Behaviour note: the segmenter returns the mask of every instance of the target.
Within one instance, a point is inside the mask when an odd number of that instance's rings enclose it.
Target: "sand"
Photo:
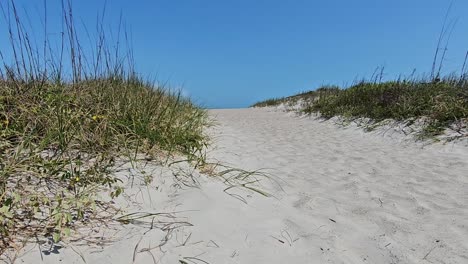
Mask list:
[[[389,136],[378,132],[368,133],[353,126],[342,128],[331,122],[265,109],[210,110],[210,114],[217,120],[217,125],[211,129],[214,144],[208,153],[209,160],[245,170],[260,170],[269,176],[253,186],[269,193],[269,198],[245,188],[232,188],[226,191],[227,186],[218,178],[203,175],[182,164],[168,168],[155,164],[140,162],[135,169],[127,163],[118,174],[126,183],[126,195],[118,199],[117,205],[129,212],[170,213],[170,215],[157,215],[124,225],[97,226],[81,234],[83,238],[50,252],[44,251],[45,245],[28,244],[16,259],[16,263],[122,263],[468,263],[468,147],[462,143],[430,144],[416,143],[399,136]],[[145,175],[152,175],[155,179],[149,184],[145,183]],[[103,242],[91,245],[84,238]]]

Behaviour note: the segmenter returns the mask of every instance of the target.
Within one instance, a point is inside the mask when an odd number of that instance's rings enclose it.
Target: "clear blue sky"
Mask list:
[[[344,0],[313,1],[309,0],[238,0],[234,1],[208,0],[107,0],[107,24],[117,23],[121,11],[133,35],[133,46],[138,71],[149,76],[155,76],[162,81],[168,81],[174,87],[180,87],[200,104],[209,107],[243,107],[261,99],[289,95],[302,91],[314,89],[323,84],[345,85],[351,83],[357,78],[370,77],[376,67],[384,65],[387,79],[394,78],[401,74],[410,74],[415,68],[419,74],[430,72],[433,55],[446,10],[451,1],[433,0],[358,0],[354,1]],[[460,70],[468,45],[468,0],[455,0],[448,20],[459,19],[449,44],[443,73]],[[104,0],[74,0],[75,16],[91,23],[95,20],[97,12],[104,6]],[[42,1],[18,0],[19,6],[25,7],[33,18],[40,11]],[[47,0],[50,14],[59,10],[58,0]],[[5,47],[6,32],[1,32],[0,48]]]

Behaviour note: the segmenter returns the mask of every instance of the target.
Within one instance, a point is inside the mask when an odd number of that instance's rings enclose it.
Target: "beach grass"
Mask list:
[[[440,80],[402,80],[379,82],[362,81],[345,89],[341,89],[335,86],[325,86],[308,92],[274,101],[276,105],[299,99],[303,100],[301,111],[308,114],[319,113],[321,117],[328,118],[339,116],[349,119],[362,118],[369,118],[375,121],[381,121],[387,119],[393,119],[399,121],[411,119],[427,118],[428,122],[423,132],[428,136],[440,134],[446,128],[455,122],[459,122],[468,119],[468,81],[465,75],[457,77],[453,76],[444,78]],[[253,106],[263,105],[263,103],[258,103]]]
[[[397,81],[378,83],[373,83],[363,82],[355,85],[347,89],[324,93],[319,92],[317,99],[314,103],[309,104],[304,110],[306,113],[319,112],[322,116],[327,118],[339,115],[346,117],[353,118],[366,117],[378,121],[386,119],[404,120],[424,117],[430,119],[430,126],[434,133],[440,133],[446,127],[452,123],[468,117],[468,82],[464,79],[448,78],[437,82],[411,81]]]
[[[256,103],[251,106],[253,107],[263,107],[276,106],[282,103],[283,102],[285,102],[286,98],[284,97],[280,98],[275,98],[269,99],[262,101]]]
[[[75,226],[89,223],[108,205],[97,198],[96,193],[105,187],[113,198],[123,192],[112,172],[116,159],[123,156],[130,158],[142,153],[151,156],[185,155],[187,160],[200,163],[204,158],[203,152],[208,142],[203,130],[208,124],[206,111],[200,108],[179,93],[148,81],[136,74],[131,49],[122,46],[122,42],[128,43],[127,34],[121,33],[124,39],[111,44],[101,21],[97,27],[97,41],[92,49],[85,49],[79,37],[79,28],[75,25],[71,3],[62,0],[62,13],[65,31],[57,43],[52,43],[45,34],[44,41],[36,41],[24,21],[30,18],[21,17],[14,1],[7,1],[0,6],[9,32],[2,32],[3,37],[10,40],[10,51],[1,51],[0,87],[0,251],[13,246],[17,242],[39,237],[49,237],[56,242],[71,233]],[[125,31],[119,25],[118,32]]]

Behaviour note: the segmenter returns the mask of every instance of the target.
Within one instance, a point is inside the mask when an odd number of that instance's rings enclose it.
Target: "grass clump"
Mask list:
[[[376,121],[387,119],[402,120],[422,118],[428,118],[429,122],[428,129],[434,130],[432,134],[437,134],[452,123],[464,119],[468,117],[468,83],[465,79],[448,78],[441,81],[435,82],[413,81],[394,81],[378,83],[362,82],[343,90],[323,91],[317,90],[316,94],[317,99],[303,110],[307,113],[318,112],[325,118],[329,118],[335,116],[342,116],[348,118],[370,118]]]
[[[118,196],[123,190],[115,184],[119,181],[111,175],[115,157],[134,155],[130,153],[180,153],[188,156],[189,160],[202,161],[204,149],[207,143],[203,130],[207,123],[206,112],[178,93],[172,92],[147,81],[135,75],[130,48],[122,55],[117,44],[111,49],[103,30],[98,30],[98,42],[93,54],[85,54],[74,23],[71,4],[63,3],[63,18],[66,32],[55,46],[50,44],[45,35],[44,48],[35,46],[26,26],[22,23],[13,0],[1,6],[9,28],[7,36],[10,40],[13,64],[8,62],[4,50],[0,53],[3,64],[0,73],[0,253],[15,241],[42,236],[52,238],[56,243],[67,235],[78,225],[85,224],[97,217],[97,212],[109,207],[98,199],[95,194],[104,187],[109,188],[111,197]]]
[[[308,102],[313,101],[317,98],[319,91],[322,95],[327,93],[332,92],[339,90],[340,89],[336,86],[324,86],[314,91],[308,91],[302,92],[298,94],[286,97],[277,98],[269,99],[255,103],[255,104],[251,105],[251,107],[265,107],[278,106],[282,104],[293,104],[299,102],[297,101]]]
[[[325,86],[313,91],[306,92],[285,98],[282,102],[301,99],[305,102],[301,111],[308,114],[318,113],[325,118],[330,118],[336,116],[341,116],[348,119],[369,118],[377,122],[387,119],[393,119],[399,121],[411,119],[413,120],[423,118],[427,119],[427,125],[423,131],[424,136],[434,136],[441,133],[453,123],[463,121],[468,118],[468,79],[463,75],[459,77],[448,77],[441,80],[428,81],[420,80],[402,80],[382,82],[373,82],[363,81],[345,89],[341,89],[335,86]]]
[[[282,98],[277,98],[269,99],[262,101],[256,103],[251,106],[252,107],[265,107],[276,106],[284,102],[285,102],[286,98],[284,97]]]

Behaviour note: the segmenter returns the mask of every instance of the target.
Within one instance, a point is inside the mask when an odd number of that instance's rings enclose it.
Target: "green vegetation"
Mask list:
[[[282,98],[277,98],[269,99],[262,101],[256,103],[251,106],[253,107],[263,107],[276,106],[280,104],[286,100],[288,98],[284,97]]]
[[[324,86],[314,91],[308,91],[304,92],[294,95],[286,97],[277,98],[269,99],[255,103],[250,107],[266,107],[277,106],[283,103],[288,104],[293,104],[299,101],[299,100],[308,101],[312,100],[317,97],[317,92],[328,90],[338,90],[340,89],[336,86]]]
[[[448,80],[440,82],[434,83],[400,81],[379,83],[361,83],[344,90],[340,90],[320,92],[316,101],[305,109],[306,112],[319,112],[325,117],[329,117],[340,115],[347,117],[368,117],[377,120],[381,120],[389,118],[398,120],[402,120],[410,118],[427,117],[435,121],[445,123],[452,122],[468,116],[468,83],[455,80]]]
[[[325,118],[330,118],[334,116],[341,116],[349,119],[360,118],[370,118],[376,121],[387,119],[403,120],[420,118],[424,117],[429,119],[428,127],[423,131],[429,135],[435,135],[441,133],[446,127],[455,122],[468,118],[468,80],[464,76],[457,78],[453,77],[434,81],[412,81],[404,80],[384,82],[361,82],[346,89],[340,89],[336,87],[322,87],[317,90],[275,101],[276,105],[292,98],[301,98],[306,102],[302,111],[306,113],[318,113]]]
[[[72,231],[75,226],[88,223],[109,208],[106,203],[97,200],[96,193],[107,187],[111,197],[117,196],[123,191],[111,173],[116,158],[124,156],[133,157],[139,153],[145,153],[149,156],[180,154],[186,155],[190,161],[203,162],[203,153],[207,140],[202,131],[207,124],[207,113],[179,94],[145,81],[134,73],[131,50],[125,49],[123,56],[119,44],[110,49],[102,25],[98,26],[98,42],[90,54],[85,54],[83,46],[79,41],[70,5],[64,5],[63,15],[66,31],[58,42],[51,44],[45,36],[44,47],[36,46],[34,41],[19,16],[13,1],[1,6],[5,20],[9,22],[9,32],[5,37],[9,38],[14,63],[8,63],[4,57],[5,52],[0,53],[3,64],[0,73],[0,252],[17,241],[44,235],[58,241]]]

